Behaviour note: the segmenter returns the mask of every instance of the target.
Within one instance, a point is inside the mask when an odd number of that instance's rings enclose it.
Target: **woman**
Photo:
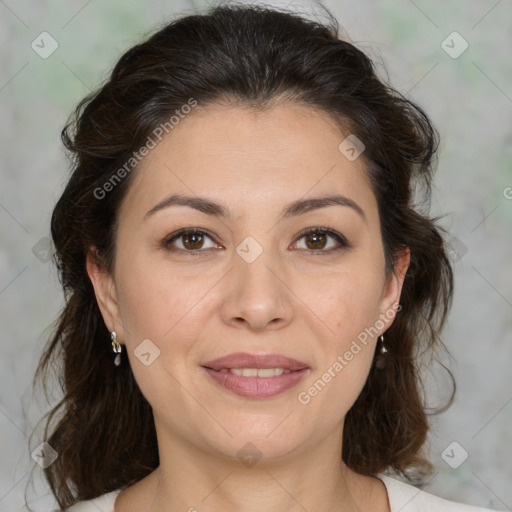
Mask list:
[[[351,44],[338,38],[336,20],[328,27],[294,15],[257,6],[217,6],[207,14],[180,18],[122,55],[105,86],[82,101],[62,137],[74,158],[72,175],[53,213],[51,227],[66,303],[55,332],[39,364],[36,377],[49,368],[52,357],[63,359],[64,399],[49,415],[46,428],[61,406],[65,410],[46,440],[58,456],[44,471],[60,507],[72,511],[138,512],[244,510],[415,512],[486,510],[443,500],[414,487],[434,472],[423,452],[429,427],[416,362],[421,351],[436,349],[452,295],[452,272],[440,230],[432,219],[412,208],[415,185],[430,185],[438,135],[424,111],[378,79],[369,58]],[[392,477],[392,473],[405,477],[411,484]]]

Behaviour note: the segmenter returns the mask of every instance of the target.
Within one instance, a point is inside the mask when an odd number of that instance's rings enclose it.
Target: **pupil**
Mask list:
[[[186,234],[185,237],[185,245],[186,247],[191,244],[191,245],[196,246],[201,243],[201,239],[202,235],[200,235],[192,233],[193,234]],[[191,243],[191,239],[196,239],[196,242],[192,241]],[[192,247],[192,249],[196,248],[198,247]]]
[[[320,244],[322,247],[322,241],[324,241],[325,235],[323,234],[313,233],[309,235],[314,241],[313,242],[313,248],[318,248],[318,244]],[[309,248],[309,243],[308,246]]]

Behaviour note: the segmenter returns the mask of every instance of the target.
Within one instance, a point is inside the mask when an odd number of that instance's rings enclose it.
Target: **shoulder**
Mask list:
[[[91,500],[81,501],[76,503],[70,507],[63,510],[62,512],[114,512],[114,505],[117,495],[120,493],[121,489],[118,489],[106,494],[100,496]]]
[[[421,490],[410,484],[405,483],[401,481],[383,474],[379,474],[377,478],[381,479],[386,486],[391,509],[391,512],[495,512],[490,509],[467,505],[447,500],[428,493]]]

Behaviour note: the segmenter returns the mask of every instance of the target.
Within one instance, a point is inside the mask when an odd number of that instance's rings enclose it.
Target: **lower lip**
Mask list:
[[[209,368],[203,367],[210,376],[219,384],[225,388],[240,396],[250,398],[265,398],[277,395],[295,386],[304,376],[309,370],[309,368],[291,372],[286,374],[284,373],[278,376],[268,377],[245,377],[236,375],[230,372],[221,372]]]

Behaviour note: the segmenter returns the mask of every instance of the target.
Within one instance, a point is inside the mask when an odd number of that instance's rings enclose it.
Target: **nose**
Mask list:
[[[249,262],[236,254],[233,261],[234,267],[228,275],[228,284],[225,290],[225,296],[222,302],[221,311],[224,322],[232,326],[249,328],[253,331],[261,331],[267,329],[281,329],[290,323],[294,312],[292,302],[293,293],[286,281],[286,277],[281,266],[270,258],[270,251],[264,251],[255,261]]]

